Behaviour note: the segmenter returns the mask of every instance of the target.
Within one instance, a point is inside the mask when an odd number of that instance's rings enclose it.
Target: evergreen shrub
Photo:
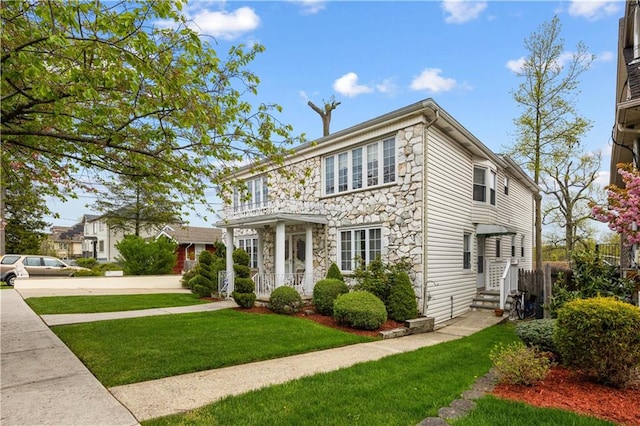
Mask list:
[[[555,325],[556,321],[555,319],[542,319],[538,320],[519,322],[515,328],[515,333],[524,343],[527,347],[534,347],[542,351],[550,352],[557,356],[559,355],[558,350],[554,342]]]
[[[299,293],[292,287],[286,286],[282,286],[277,288],[271,293],[269,307],[273,311],[279,314],[291,314],[299,312],[303,305],[302,299]]]
[[[327,272],[326,278],[329,279],[336,279],[344,282],[344,278],[339,268],[336,263],[332,263],[329,268]]]
[[[619,388],[623,388],[639,379],[640,357],[640,308],[610,297],[596,297],[588,299],[575,300],[567,303],[558,311],[558,315],[554,340],[564,364],[573,369],[578,370],[594,381]]]
[[[343,325],[358,329],[372,330],[379,329],[387,320],[387,313],[384,304],[378,297],[371,293],[366,291],[355,291],[353,292],[339,295],[334,302],[334,317],[337,323]]]
[[[527,347],[521,342],[515,342],[506,346],[501,344],[495,346],[490,353],[490,358],[492,362],[500,383],[523,385],[532,385],[545,378],[552,364],[551,360],[544,353],[533,347]]]
[[[318,281],[314,287],[312,300],[317,312],[324,315],[333,315],[334,305],[335,300],[339,295],[349,293],[349,288],[344,282],[338,279],[332,279],[328,278],[323,280]]]
[[[399,322],[403,322],[410,319],[416,318],[418,314],[417,303],[416,297],[412,286],[410,278],[406,272],[400,272],[393,275],[392,284],[390,291],[388,300],[386,304],[389,318]]]

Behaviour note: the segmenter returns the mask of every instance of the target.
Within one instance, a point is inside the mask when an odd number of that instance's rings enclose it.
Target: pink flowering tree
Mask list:
[[[640,243],[640,170],[636,169],[630,164],[618,164],[618,172],[622,178],[624,185],[622,188],[612,185],[607,186],[608,196],[607,206],[592,205],[592,213],[595,219],[608,224],[609,228],[621,234],[624,244],[628,246]]]

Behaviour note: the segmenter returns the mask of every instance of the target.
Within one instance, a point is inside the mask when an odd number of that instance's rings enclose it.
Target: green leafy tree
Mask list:
[[[51,225],[44,221],[43,217],[50,213],[44,198],[39,195],[39,187],[28,180],[23,178],[19,180],[12,179],[8,181],[2,198],[4,199],[5,247],[6,253],[35,254],[40,254],[42,244],[46,237],[43,230]]]
[[[106,182],[105,191],[91,207],[104,215],[110,228],[120,231],[125,234],[140,236],[141,231],[155,231],[167,224],[180,222],[180,206],[175,201],[168,187],[151,182],[145,179],[119,176],[116,182]]]
[[[123,265],[124,271],[127,275],[158,275],[171,273],[176,262],[177,256],[175,252],[177,244],[168,238],[161,237],[155,240],[147,241],[140,237],[132,235],[127,235],[120,242],[116,243],[116,247],[121,254],[117,261]]]
[[[511,147],[507,147],[508,153],[515,158],[530,171],[536,184],[541,184],[544,165],[555,164],[567,157],[567,147],[578,144],[581,136],[590,128],[591,123],[578,114],[575,107],[580,75],[589,68],[594,58],[581,41],[567,61],[565,57],[564,41],[561,37],[561,23],[556,15],[550,22],[544,23],[523,43],[529,54],[524,58],[524,63],[517,75],[522,80],[517,90],[512,93],[517,104],[523,111],[515,120],[517,142]],[[537,197],[535,203],[535,261],[537,270],[542,270],[542,199]]]
[[[233,186],[240,186],[233,176],[239,164],[251,164],[257,168],[282,164],[287,144],[301,139],[291,135],[292,127],[279,122],[274,114],[282,112],[278,105],[260,103],[255,108],[259,78],[246,67],[265,49],[259,44],[234,46],[220,57],[209,41],[190,28],[181,10],[184,2],[172,0],[104,2],[99,0],[70,2],[24,0],[0,2],[1,34],[1,137],[3,172],[0,177],[0,188],[12,181],[30,181],[41,184],[40,197],[51,196],[63,199],[78,190],[95,191],[97,184],[113,181],[118,176],[144,180],[153,188],[171,187],[186,205],[207,204],[206,190],[218,186],[225,200]]]

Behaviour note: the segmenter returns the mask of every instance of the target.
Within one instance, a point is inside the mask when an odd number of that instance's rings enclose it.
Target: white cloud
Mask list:
[[[621,7],[625,3],[618,1],[583,0],[572,0],[570,5],[568,11],[571,16],[584,18],[591,21],[606,17],[607,16],[620,14]]]
[[[598,176],[595,181],[596,185],[598,185],[602,188],[606,187],[609,183],[610,177],[610,172],[601,170],[598,172]]]
[[[326,0],[289,0],[293,3],[298,4],[301,8],[303,14],[315,14],[326,8]]]
[[[514,73],[519,74],[517,73],[521,73],[524,67],[526,60],[523,56],[519,58],[514,60],[511,60],[507,61],[506,67]]]
[[[369,93],[373,92],[374,89],[368,86],[358,84],[358,78],[357,74],[353,72],[349,72],[336,80],[333,84],[333,89],[340,94],[349,97],[354,97],[361,94]]]
[[[378,92],[392,96],[396,94],[398,90],[398,87],[393,78],[387,78],[389,79],[385,79],[380,83],[375,86]]]
[[[477,19],[487,6],[487,1],[475,1],[453,0],[445,0],[440,4],[445,13],[445,23],[462,24]]]
[[[190,17],[189,27],[201,34],[205,34],[224,39],[234,39],[245,33],[256,29],[260,23],[260,18],[251,7],[242,7],[232,12],[201,10]]]
[[[596,61],[601,62],[610,62],[615,59],[613,52],[609,51],[603,51],[596,55]]]
[[[445,78],[440,75],[443,70],[436,68],[428,68],[423,70],[421,74],[414,78],[410,86],[411,90],[427,90],[436,93],[449,91],[456,87],[457,84],[455,79],[449,78]]]

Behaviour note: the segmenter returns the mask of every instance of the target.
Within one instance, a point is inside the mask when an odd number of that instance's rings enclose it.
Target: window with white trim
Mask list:
[[[524,258],[525,256],[525,239],[524,235],[522,236],[521,237],[521,241],[520,252],[521,258]]]
[[[504,180],[504,194],[507,195],[509,194],[509,181],[508,177],[505,177]]]
[[[477,202],[487,203],[488,200],[491,205],[496,205],[496,179],[497,175],[495,171],[487,169],[486,167],[474,166],[473,175],[473,200]]]
[[[500,258],[501,256],[501,239],[496,239],[495,243],[496,253],[496,258]]]
[[[249,255],[249,267],[254,269],[258,267],[258,242],[257,238],[242,238],[238,240],[238,247],[246,251]]]
[[[511,240],[511,257],[515,257],[516,255],[516,236],[514,235],[512,235]]]
[[[338,263],[342,271],[351,271],[360,265],[365,266],[382,255],[382,247],[381,228],[360,228],[358,229],[339,230],[338,237],[339,256]]]
[[[465,233],[463,237],[463,269],[468,270],[472,269],[471,268],[471,235],[467,233]]]
[[[381,185],[396,182],[396,165],[395,138],[392,137],[353,149],[325,157],[323,162],[324,170],[324,194],[327,195]]]
[[[244,193],[236,188],[234,188],[234,193],[233,204],[235,209],[240,210],[250,210],[265,207],[268,205],[268,190],[267,177],[265,176],[256,178],[245,181],[247,192]]]

